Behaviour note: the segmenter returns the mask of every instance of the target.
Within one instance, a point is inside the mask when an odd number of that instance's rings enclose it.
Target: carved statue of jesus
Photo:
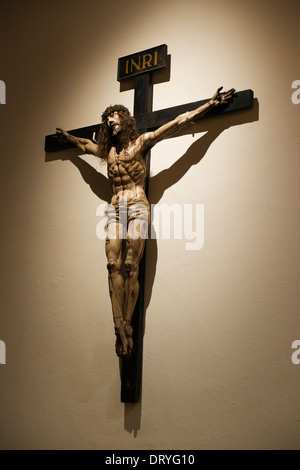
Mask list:
[[[127,358],[131,356],[133,349],[132,335],[133,331],[131,322],[139,291],[138,272],[148,232],[148,227],[150,220],[150,206],[145,193],[146,167],[146,158],[149,151],[155,144],[170,136],[196,118],[200,117],[215,108],[230,101],[235,91],[231,89],[225,92],[221,92],[221,86],[207,103],[194,110],[180,115],[173,120],[163,125],[156,130],[139,135],[136,129],[135,119],[130,114],[129,110],[121,105],[109,106],[102,115],[102,123],[98,138],[96,143],[88,139],[75,137],[59,127],[56,131],[59,138],[73,143],[77,146],[86,154],[92,154],[107,162],[108,177],[112,187],[112,197],[108,212],[107,229],[107,236],[105,246],[106,251],[109,287],[116,337],[116,353],[121,358]]]

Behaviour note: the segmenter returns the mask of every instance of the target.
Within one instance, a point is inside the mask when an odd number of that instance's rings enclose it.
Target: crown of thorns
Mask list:
[[[117,112],[122,112],[127,114],[130,115],[129,109],[122,105],[110,105],[110,106],[106,108],[106,109],[102,115],[102,121],[104,122],[112,113]]]

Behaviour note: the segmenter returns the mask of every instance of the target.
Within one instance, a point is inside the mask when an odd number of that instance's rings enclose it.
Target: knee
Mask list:
[[[120,270],[120,266],[118,262],[116,260],[110,259],[107,264],[107,269],[110,275],[115,274],[113,273],[118,273]]]
[[[126,271],[128,276],[138,275],[139,267],[137,263],[132,259],[131,258],[127,258],[125,261],[125,265]]]

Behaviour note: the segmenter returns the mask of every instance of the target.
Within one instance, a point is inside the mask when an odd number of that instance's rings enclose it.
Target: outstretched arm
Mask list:
[[[72,143],[81,149],[84,153],[89,154],[97,155],[98,147],[98,145],[91,140],[89,139],[84,138],[76,137],[70,134],[66,131],[60,128],[56,128],[56,134],[57,134],[60,140],[67,141]]]
[[[205,115],[209,111],[223,104],[227,104],[231,100],[233,95],[235,91],[233,88],[225,92],[221,93],[222,87],[220,87],[215,93],[212,98],[208,102],[194,110],[180,115],[173,120],[163,125],[153,132],[149,132],[144,134],[144,141],[147,147],[151,147],[160,141],[170,136],[183,127],[188,124],[195,119]]]

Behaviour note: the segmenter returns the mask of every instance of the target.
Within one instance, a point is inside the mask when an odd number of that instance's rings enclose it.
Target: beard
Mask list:
[[[111,142],[114,147],[116,147],[117,151],[120,152],[123,148],[127,146],[129,142],[127,141],[126,136],[126,132],[124,135],[123,129],[120,127],[122,126],[117,126],[111,130]]]
[[[112,132],[112,136],[114,137],[118,136],[118,135],[121,131],[122,129],[120,124],[115,124],[117,125],[114,125],[111,132]]]

